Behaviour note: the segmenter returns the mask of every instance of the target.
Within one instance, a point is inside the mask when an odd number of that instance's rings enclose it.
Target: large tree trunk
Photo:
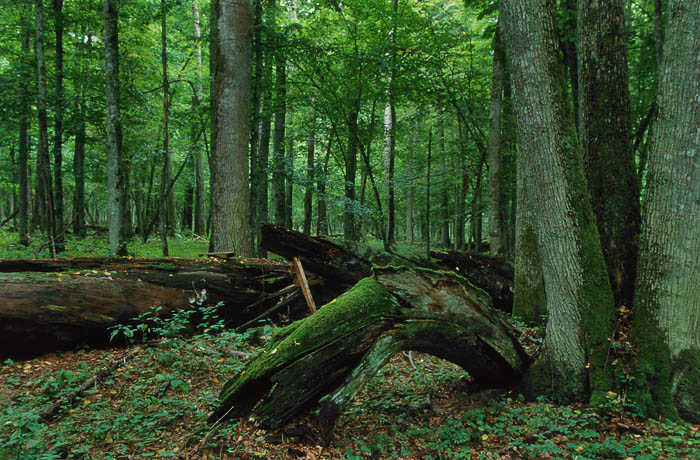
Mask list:
[[[250,114],[251,65],[252,53],[252,31],[253,17],[252,6],[248,0],[217,0],[215,20],[216,24],[214,67],[214,93],[212,97],[213,128],[212,177],[212,232],[210,249],[215,252],[232,251],[241,256],[252,256],[254,252],[252,231],[250,227],[248,157]]]
[[[68,349],[84,343],[94,346],[106,346],[109,341],[108,327],[127,322],[157,306],[163,307],[156,315],[166,315],[175,309],[191,309],[199,305],[212,305],[223,302],[217,313],[233,327],[241,325],[257,317],[271,316],[275,306],[282,302],[291,305],[291,311],[297,319],[308,310],[294,282],[293,269],[287,264],[239,260],[208,262],[196,260],[164,259],[129,259],[89,258],[85,259],[18,260],[0,260],[0,282],[3,287],[3,300],[0,304],[0,357],[26,358],[61,349]],[[287,314],[286,308],[280,313]]]
[[[530,370],[525,391],[531,395],[544,393],[561,402],[591,398],[594,404],[604,401],[611,384],[610,366],[606,366],[615,315],[614,302],[589,199],[568,98],[563,70],[559,58],[553,3],[547,0],[509,0],[500,5],[512,74],[517,136],[527,188],[537,199],[532,202],[537,219],[536,226],[546,292],[548,317],[545,340],[539,360]]]
[[[633,297],[640,221],[639,192],[631,140],[631,126],[626,51],[625,18],[622,0],[579,1],[578,19],[579,123],[579,137],[585,173],[591,201],[616,305],[631,305]]]
[[[124,237],[124,229],[125,189],[124,182],[125,178],[124,167],[122,160],[122,136],[120,114],[119,55],[118,46],[118,9],[116,0],[104,0],[104,32],[105,54],[106,104],[108,191],[108,216],[110,253],[125,256],[127,252],[126,241]]]
[[[221,394],[221,404],[209,420],[253,415],[261,425],[275,428],[312,406],[319,405],[314,420],[324,438],[330,434],[338,417],[365,384],[393,355],[402,350],[414,350],[432,354],[460,365],[478,381],[488,385],[503,387],[516,384],[530,360],[515,338],[512,328],[491,310],[488,296],[454,274],[415,269],[375,269],[373,277],[363,279],[352,289],[304,320],[294,323],[278,332],[264,352],[248,364],[242,372],[225,384]]]
[[[674,416],[674,403],[681,416],[695,423],[700,423],[700,278],[700,226],[696,225],[700,211],[700,149],[700,98],[700,69],[697,60],[700,55],[700,12],[695,1],[671,0],[668,6],[668,18],[659,89],[659,116],[655,126],[649,162],[643,226],[639,255],[639,267],[635,298],[632,337],[638,352],[638,377],[641,394],[636,397],[644,410]]]
[[[493,41],[493,68],[489,116],[490,120],[488,142],[489,187],[488,192],[488,212],[490,252],[493,256],[503,256],[506,252],[504,225],[502,215],[501,169],[502,163],[501,132],[501,122],[502,104],[505,75],[505,52],[501,38],[501,33],[497,29]]]

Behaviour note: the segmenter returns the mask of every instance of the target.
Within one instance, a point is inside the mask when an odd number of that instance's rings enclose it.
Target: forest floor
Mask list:
[[[251,420],[235,421],[214,432],[205,420],[218,402],[218,394],[224,382],[242,370],[246,361],[275,331],[269,324],[239,335],[226,330],[214,319],[186,337],[180,335],[185,319],[176,317],[166,322],[145,322],[116,329],[116,341],[128,346],[106,350],[83,349],[47,355],[30,361],[0,363],[0,460],[94,459],[99,460],[152,458],[244,460],[299,459],[517,459],[526,458],[647,460],[652,459],[700,459],[700,426],[636,417],[633,408],[626,407],[623,396],[609,393],[609,404],[594,413],[583,405],[559,406],[546,401],[524,402],[517,394],[492,390],[480,391],[462,369],[426,354],[398,354],[372,379],[340,419],[332,438],[323,446],[303,417],[276,431],[259,430]],[[68,240],[66,256],[96,256],[107,249],[103,234]],[[39,257],[47,255],[39,243],[27,248],[15,245],[16,236],[0,230],[0,257]],[[118,362],[121,366],[78,395],[63,401],[59,414],[47,423],[37,415],[80,387],[103,368]],[[183,238],[171,239],[171,255],[190,258],[206,250],[205,242]],[[134,256],[158,257],[158,242],[132,244]],[[539,330],[523,329],[526,348],[536,347],[541,335]],[[157,337],[143,342],[137,338],[141,329]]]
[[[559,406],[543,401],[527,403],[514,394],[492,390],[478,391],[465,372],[448,362],[424,354],[398,354],[364,389],[341,419],[331,439],[324,447],[303,417],[276,431],[259,430],[250,419],[234,422],[214,432],[205,420],[217,403],[217,395],[224,382],[242,369],[247,358],[275,331],[269,324],[244,334],[222,331],[221,324],[211,324],[188,338],[175,336],[180,324],[159,324],[160,338],[109,350],[82,350],[51,354],[26,362],[4,362],[0,368],[0,459],[136,459],[140,458],[225,459],[471,459],[567,458],[574,459],[700,459],[700,427],[638,417],[625,408],[619,395],[610,394],[610,405],[594,414],[583,405]],[[47,423],[36,417],[40,411],[81,385],[103,367],[122,358],[122,365],[87,391],[66,403],[55,419]],[[124,340],[134,329],[122,328],[116,340]]]

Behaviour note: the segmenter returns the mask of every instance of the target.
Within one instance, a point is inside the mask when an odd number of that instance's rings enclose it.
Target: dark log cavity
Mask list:
[[[339,415],[367,381],[397,352],[405,349],[426,352],[460,365],[478,381],[491,386],[508,386],[516,383],[531,361],[519,344],[511,327],[491,306],[489,296],[455,273],[413,268],[375,268],[373,277],[361,280],[351,289],[313,314],[282,329],[261,354],[248,363],[244,370],[225,385],[221,395],[221,403],[209,421],[253,415],[263,426],[275,428],[312,406],[319,405],[314,421],[324,437],[331,432]]]
[[[293,270],[289,264],[253,259],[208,260],[87,258],[83,259],[22,260],[0,260],[0,358],[24,359],[55,350],[70,349],[78,345],[103,346],[108,344],[108,327],[124,323],[156,306],[162,307],[160,314],[166,315],[174,309],[189,309],[199,305],[212,305],[223,302],[218,314],[232,326],[238,326],[259,316],[290,295],[298,297],[288,304],[293,317],[302,317],[308,309],[294,284]]]

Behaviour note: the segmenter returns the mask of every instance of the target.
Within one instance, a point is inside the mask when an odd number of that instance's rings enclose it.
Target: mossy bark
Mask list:
[[[295,415],[318,403],[320,408],[315,420],[324,435],[331,431],[338,416],[366,382],[399,350],[408,349],[427,352],[460,365],[480,381],[493,386],[507,386],[517,383],[529,361],[506,322],[491,309],[488,295],[471,285],[463,278],[448,272],[387,267],[375,269],[373,278],[364,278],[350,290],[312,315],[281,330],[261,354],[247,365],[243,371],[227,383],[221,393],[221,402],[211,419],[252,416],[265,426],[278,427]]]
[[[616,305],[631,305],[633,297],[640,221],[639,186],[637,178],[632,147],[632,135],[628,81],[624,8],[622,0],[593,0],[578,2],[578,25],[579,139],[588,188]]]
[[[539,362],[525,378],[534,394],[549,394],[560,402],[590,399],[596,403],[612,385],[612,379],[606,361],[615,318],[614,303],[588,193],[567,93],[565,78],[559,57],[557,33],[554,17],[553,3],[546,0],[510,0],[500,5],[512,75],[519,154],[522,158],[518,165],[526,168],[523,172],[532,192],[539,252],[542,261],[548,316],[546,335]]]
[[[659,80],[658,115],[651,144],[640,249],[631,338],[637,349],[638,364],[636,378],[637,390],[633,396],[644,410],[668,416],[678,414],[696,423],[700,422],[700,270],[700,227],[697,221],[700,210],[700,105],[700,68],[697,63],[700,52],[700,12],[695,1],[671,0],[667,8],[667,35],[664,42],[663,59]]]

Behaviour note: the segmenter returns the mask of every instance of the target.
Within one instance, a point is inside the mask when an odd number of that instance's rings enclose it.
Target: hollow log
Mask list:
[[[375,268],[373,276],[361,280],[351,289],[310,316],[281,329],[261,354],[252,359],[240,373],[225,384],[220,396],[220,405],[211,416],[210,421],[251,416],[265,427],[276,428],[313,406],[319,406],[313,421],[324,438],[330,434],[338,417],[369,379],[399,350],[412,350],[429,353],[457,364],[466,370],[480,383],[501,387],[516,384],[531,360],[521,347],[511,326],[491,306],[489,296],[462,277],[451,272],[442,272],[418,268]]]
[[[431,252],[431,260],[376,249],[358,243],[334,242],[318,237],[313,237],[279,227],[265,222],[262,226],[261,244],[264,249],[282,256],[289,260],[295,257],[300,259],[307,270],[326,278],[327,285],[339,288],[349,288],[363,278],[370,275],[372,265],[387,265],[414,266],[433,269],[452,270],[468,279],[471,283],[487,292],[491,297],[496,308],[510,313],[512,311],[514,270],[511,263],[504,259],[476,253],[449,252],[445,253]]]
[[[156,306],[162,307],[159,314],[166,315],[176,309],[190,309],[199,305],[212,305],[223,302],[218,314],[232,326],[243,324],[270,310],[283,298],[292,295],[300,298],[290,303],[290,313],[297,318],[306,313],[306,306],[294,284],[293,270],[289,264],[253,259],[249,260],[116,259],[108,258],[87,258],[83,259],[20,260],[0,260],[0,358],[27,358],[51,351],[73,348],[77,345],[104,346],[109,342],[108,327],[126,322]]]

